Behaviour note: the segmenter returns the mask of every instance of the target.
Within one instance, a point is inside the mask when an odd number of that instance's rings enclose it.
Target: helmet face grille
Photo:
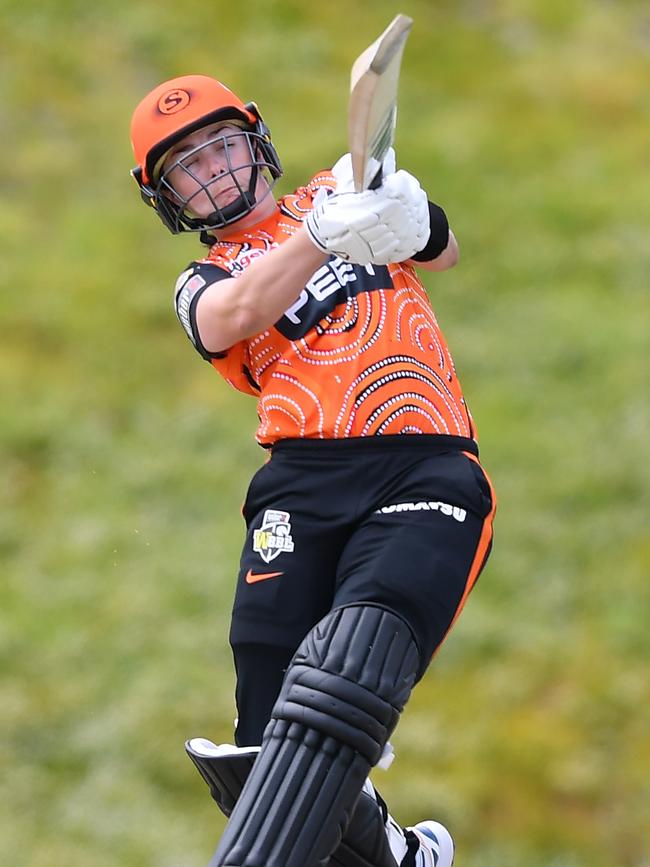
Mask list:
[[[183,153],[163,170],[151,189],[154,204],[159,215],[172,233],[208,231],[223,228],[245,217],[264,199],[269,195],[282,172],[277,155],[267,135],[263,135],[256,131],[243,130],[234,132],[217,132],[199,145]],[[218,142],[223,145],[226,169],[205,182],[197,175],[194,168],[195,161],[205,149]],[[244,138],[249,161],[232,163],[232,151],[235,144],[240,144]],[[224,181],[226,186],[233,187],[237,194],[233,201],[219,205],[217,189],[224,189]],[[183,196],[178,192],[179,178],[183,177],[191,183],[183,185],[192,189],[188,195]],[[212,211],[205,216],[206,206]],[[201,210],[203,216],[197,214],[195,209]]]

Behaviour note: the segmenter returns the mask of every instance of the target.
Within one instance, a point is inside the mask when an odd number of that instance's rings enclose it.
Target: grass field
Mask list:
[[[224,823],[181,747],[189,735],[231,739],[233,678],[226,639],[230,598],[242,534],[239,507],[250,475],[265,457],[253,441],[255,402],[231,391],[193,352],[172,314],[171,293],[176,276],[198,249],[195,237],[172,238],[137,199],[127,130],[133,105],[161,79],[188,72],[212,73],[261,106],[287,169],[283,192],[334,161],[344,149],[346,93],[350,61],[398,10],[416,18],[404,61],[397,146],[398,158],[446,208],[461,245],[462,262],[450,273],[426,276],[433,304],[451,346],[480,433],[482,456],[500,495],[495,552],[464,614],[408,708],[395,738],[397,762],[376,780],[397,818],[408,823],[433,815],[448,823],[458,841],[458,867],[650,867],[650,607],[649,466],[650,9],[635,0],[452,0],[319,4],[254,0],[240,7],[218,3],[0,0],[0,128],[5,154],[0,175],[0,279],[2,290],[0,442],[3,476],[0,510],[0,864],[20,867],[190,867],[206,863]]]

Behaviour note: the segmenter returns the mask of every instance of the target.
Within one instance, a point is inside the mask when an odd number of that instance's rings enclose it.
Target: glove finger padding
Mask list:
[[[403,169],[386,177],[382,186],[388,196],[401,202],[405,209],[405,220],[409,227],[410,235],[407,230],[403,233],[404,249],[408,248],[408,241],[411,241],[412,249],[404,258],[409,258],[424,248],[428,240],[430,232],[430,219],[428,201],[428,197],[416,178]]]
[[[400,171],[386,176],[382,185],[376,192],[381,196],[382,200],[377,202],[376,209],[381,224],[386,230],[381,237],[375,235],[371,241],[373,252],[373,264],[384,264],[406,261],[426,245],[429,235],[429,216],[428,199],[416,178],[401,169]]]
[[[381,186],[387,195],[405,202],[417,202],[423,196],[427,198],[418,181],[414,176],[402,169],[391,174],[387,174],[384,178]]]
[[[364,193],[357,194],[353,193],[345,193],[337,196],[332,203],[327,216],[331,219],[333,228],[338,222],[351,231],[362,232],[378,226],[382,221],[382,216],[374,201]],[[364,201],[361,197],[365,197]]]

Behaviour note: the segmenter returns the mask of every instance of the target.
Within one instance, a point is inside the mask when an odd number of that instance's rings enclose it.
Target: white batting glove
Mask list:
[[[380,189],[384,190],[388,196],[398,199],[407,212],[405,219],[411,233],[403,237],[403,253],[412,245],[410,252],[399,259],[393,261],[405,261],[424,248],[430,237],[430,218],[428,198],[415,176],[403,170],[384,176]]]
[[[414,177],[403,171],[387,175],[379,189],[360,192],[338,192],[326,198],[316,197],[314,207],[305,220],[305,225],[312,241],[321,251],[333,254],[344,260],[362,265],[373,264],[383,265],[407,260],[424,247],[429,237],[429,214],[427,197]]]

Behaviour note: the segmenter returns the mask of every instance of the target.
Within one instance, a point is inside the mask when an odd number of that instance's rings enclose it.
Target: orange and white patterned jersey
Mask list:
[[[192,263],[180,276],[176,284],[175,303],[178,317],[198,351],[236,389],[257,396],[260,424],[255,438],[264,447],[284,438],[342,438],[404,434],[443,434],[475,438],[475,431],[450,354],[422,283],[410,265],[368,266],[353,265],[333,256],[315,272],[297,299],[274,325],[218,354],[210,353],[202,347],[196,326],[195,311],[200,293],[217,280],[238,277],[251,262],[262,256],[296,232],[321,186],[333,190],[335,182],[329,172],[315,176],[308,185],[281,199],[273,217],[213,245],[207,257]]]

